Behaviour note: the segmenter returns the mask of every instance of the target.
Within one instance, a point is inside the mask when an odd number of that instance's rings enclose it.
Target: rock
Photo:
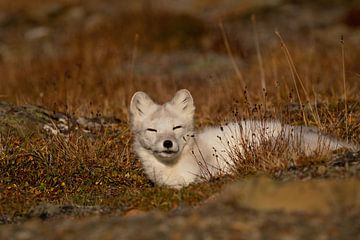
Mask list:
[[[102,128],[116,128],[121,124],[123,124],[122,121],[114,117],[99,116],[95,117],[81,117],[77,118],[64,113],[51,111],[41,107],[30,105],[18,106],[5,102],[0,102],[0,133],[11,131],[14,131],[22,134],[39,133],[49,133],[53,135],[62,134],[66,135],[78,128],[87,132],[97,131]]]
[[[39,107],[28,105],[21,106],[17,106],[4,102],[0,102],[0,133],[8,131],[15,131],[22,134],[27,134],[41,131],[43,124],[52,122],[51,112]]]
[[[190,79],[196,77],[197,80],[207,80],[216,76],[221,75],[222,79],[228,76],[233,76],[234,70],[231,60],[227,55],[220,54],[213,52],[202,54],[191,51],[178,51],[159,55],[154,53],[150,54],[144,54],[137,59],[136,62],[135,68],[132,68],[132,64],[125,65],[126,71],[134,71],[134,74],[140,77],[145,76],[153,75],[160,77],[166,77],[170,76],[176,79]],[[239,59],[235,57],[234,61],[238,66],[242,66],[243,62]]]
[[[62,17],[62,20],[63,18],[65,22],[72,23],[82,21],[86,16],[86,12],[84,8],[80,6],[76,6],[78,7],[73,7],[67,10]]]
[[[24,215],[28,218],[34,218],[47,219],[55,217],[60,217],[64,215],[73,216],[79,216],[99,214],[109,213],[110,211],[111,210],[107,207],[97,206],[89,206],[67,205],[56,205],[48,203],[40,203],[40,204],[30,209],[28,213]]]
[[[50,33],[50,29],[46,27],[35,27],[37,28],[33,28],[26,31],[24,36],[26,40],[31,41],[33,41],[41,39],[47,37]]]
[[[0,101],[0,117],[4,115],[11,110],[14,106],[13,104],[5,102],[6,101]]]
[[[284,182],[280,183],[265,177],[260,177],[240,182],[230,187],[224,194],[227,198],[235,199],[241,205],[250,208],[262,211],[272,211],[276,210],[288,212],[316,213],[329,214],[335,211],[340,211],[351,208],[360,209],[360,203],[357,199],[357,196],[360,196],[360,180],[354,178],[343,180],[324,180],[300,181]]]
[[[260,9],[264,9],[277,6],[284,2],[284,0],[270,0],[266,1],[262,0],[225,0],[221,1],[201,0],[185,0],[172,2],[172,4],[168,4],[168,0],[159,0],[153,1],[141,0],[143,1],[124,2],[122,8],[128,10],[137,11],[145,9],[150,9],[153,11],[162,11],[171,12],[179,14],[189,14],[197,16],[207,20],[217,21],[223,17],[229,14],[237,14],[248,15],[255,11],[257,11]]]
[[[98,116],[96,117],[80,117],[76,119],[76,122],[81,128],[89,130],[93,129],[94,130],[98,130],[102,127],[115,127],[122,122],[118,119],[113,117],[106,117]]]
[[[56,16],[62,13],[62,12],[65,8],[65,6],[60,3],[54,2],[51,2],[47,3],[36,5],[28,9],[26,14],[31,21],[36,21],[34,22],[42,23],[48,20],[48,18]]]
[[[324,161],[319,161],[309,162],[305,165],[293,166],[286,169],[280,170],[273,173],[271,175],[273,178],[281,181],[302,180],[317,178],[323,179],[332,178],[341,179],[347,177],[360,177],[360,151],[354,152],[346,151],[346,152],[334,154],[328,160]]]

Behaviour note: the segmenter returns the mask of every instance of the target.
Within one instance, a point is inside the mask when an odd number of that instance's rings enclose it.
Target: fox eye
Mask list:
[[[156,129],[148,128],[145,130],[153,132],[157,132],[157,130]]]
[[[179,129],[183,127],[179,125],[180,126],[177,126],[173,127],[173,130]]]

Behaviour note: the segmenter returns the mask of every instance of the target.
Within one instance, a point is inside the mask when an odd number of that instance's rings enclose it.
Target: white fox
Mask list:
[[[130,108],[130,117],[131,127],[135,137],[133,147],[141,161],[146,174],[155,184],[165,185],[175,188],[180,188],[194,182],[200,181],[217,175],[230,173],[234,166],[234,158],[231,154],[235,147],[243,154],[245,145],[257,145],[264,141],[270,141],[280,137],[291,143],[298,142],[297,146],[308,156],[324,146],[330,151],[340,148],[352,148],[355,147],[342,141],[321,134],[316,129],[303,126],[294,126],[282,124],[278,121],[245,120],[231,123],[218,127],[211,127],[199,132],[194,132],[194,114],[195,108],[192,96],[188,90],[183,89],[178,91],[172,100],[162,105],[156,104],[145,92],[136,92],[131,99]]]

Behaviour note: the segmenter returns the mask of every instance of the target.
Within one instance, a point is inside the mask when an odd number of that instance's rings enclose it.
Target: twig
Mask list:
[[[347,98],[346,81],[346,77],[345,60],[345,55],[344,42],[344,38],[345,37],[341,36],[341,41],[340,39],[341,46],[342,64],[342,72],[343,84],[344,96],[345,114],[345,121],[346,137],[347,143],[348,141],[349,134],[348,127],[348,115]]]

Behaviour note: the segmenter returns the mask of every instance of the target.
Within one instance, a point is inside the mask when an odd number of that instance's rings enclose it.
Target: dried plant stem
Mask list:
[[[315,111],[314,109],[316,116],[315,120],[316,119],[318,119],[318,123],[317,123],[320,128],[321,128],[322,130],[323,126],[320,119],[320,115],[318,109],[317,105],[318,106],[317,94],[315,90],[314,89],[313,87],[312,89],[312,91],[314,95]]]
[[[285,53],[287,61],[290,67],[292,78],[293,79],[295,88],[300,105],[301,110],[303,115],[303,120],[306,126],[307,124],[308,126],[307,120],[303,107],[303,105],[298,88],[296,81],[295,72],[294,74],[294,69],[292,68],[291,61],[289,55],[290,55],[286,46],[279,32],[275,31],[275,34],[279,37],[281,46]]]
[[[303,118],[305,125],[308,125],[308,121],[306,117],[302,102],[297,84],[297,80],[298,80],[307,100],[311,113],[315,121],[318,126],[321,126],[321,124],[311,105],[309,96],[306,90],[302,80],[296,68],[290,53],[283,39],[278,31],[275,31],[275,33],[278,37],[283,50],[286,56],[291,72],[294,83],[295,88],[300,105],[303,114]]]
[[[345,124],[346,138],[347,142],[349,140],[348,138],[349,134],[348,127],[348,115],[347,98],[346,81],[346,77],[345,60],[345,54],[344,43],[344,39],[342,35],[341,38],[341,42],[340,40],[341,46],[342,64],[342,73],[343,83],[344,97],[345,115]]]
[[[265,75],[264,67],[262,55],[260,49],[259,41],[258,36],[256,23],[256,19],[255,15],[252,15],[251,21],[252,19],[254,37],[256,50],[258,63],[259,63],[260,73],[261,86],[262,86],[264,102],[264,103],[266,107],[266,94],[267,90],[266,86]]]
[[[219,26],[222,33],[222,35],[227,52],[231,60],[232,65],[239,80],[239,84],[243,93],[245,90],[245,82],[242,74],[238,66],[235,61],[235,59],[228,40],[222,21],[220,21]]]

